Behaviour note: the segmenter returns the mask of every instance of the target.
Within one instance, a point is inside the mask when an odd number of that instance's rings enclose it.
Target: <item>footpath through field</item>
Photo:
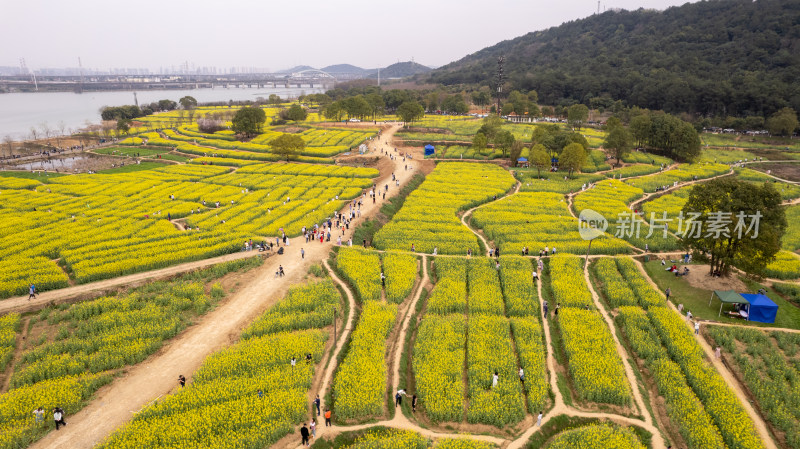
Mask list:
[[[99,390],[90,404],[75,415],[65,417],[68,425],[61,430],[52,432],[30,447],[43,449],[60,448],[68,449],[93,448],[116,429],[130,420],[137,411],[177,388],[177,377],[182,374],[188,377],[198,369],[206,357],[236,341],[241,330],[266,309],[282,298],[290,286],[301,281],[312,264],[324,262],[336,242],[306,243],[303,237],[292,238],[283,255],[268,258],[264,265],[253,271],[252,279],[212,311],[198,319],[197,323],[169,342],[153,356],[127,370],[125,375]],[[391,183],[391,174],[377,181],[378,185],[390,184],[387,198],[395,196],[420,166],[418,161],[403,161],[396,158],[393,162],[394,172],[400,182],[400,188]],[[343,241],[351,236],[355,226],[378,211],[383,202],[374,204],[366,197],[361,208],[362,216],[355,220]],[[373,150],[377,156],[382,148],[388,150],[391,137],[399,127],[384,130],[380,138],[373,143]],[[72,288],[50,292],[42,299],[44,303],[74,296],[76,292],[65,293]],[[86,293],[97,288],[88,284],[76,287]],[[283,266],[286,277],[275,277],[279,265]],[[139,274],[144,280],[152,277],[152,272]],[[301,259],[300,248],[305,248],[305,258]],[[413,170],[403,170],[407,163]]]

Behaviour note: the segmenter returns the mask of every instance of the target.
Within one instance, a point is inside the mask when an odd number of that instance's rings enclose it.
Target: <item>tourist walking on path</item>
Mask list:
[[[697,335],[699,334],[700,326],[699,320],[697,321],[695,321],[694,330],[695,328],[695,334]]]
[[[309,446],[309,430],[305,423],[304,422],[303,426],[300,431],[302,439],[301,444],[303,446]]]
[[[715,356],[717,360],[721,359],[721,347],[717,346],[715,349]]]
[[[315,407],[316,405],[317,416],[320,416],[320,405],[321,403],[320,398],[318,393],[314,401]]]
[[[331,410],[326,408],[326,411],[324,415],[326,428],[327,427],[330,426],[332,426],[331,421],[332,414]]]
[[[305,252],[303,248],[301,248],[301,259],[304,259]]]
[[[665,290],[666,299],[668,302],[671,294],[671,289],[669,287]]]
[[[56,430],[59,430],[59,426],[66,426],[66,422],[64,420],[64,413],[62,409],[58,407],[57,407],[53,409],[53,415],[56,427]]]
[[[538,415],[537,422],[537,426],[540,427],[541,427],[542,423],[543,413],[541,410],[540,413]]]
[[[543,306],[543,311],[545,319],[548,318],[548,303],[545,299]]]
[[[179,375],[178,380],[179,384],[181,387],[185,387],[186,380],[184,376],[183,375]]]
[[[316,437],[316,422],[314,418],[312,418],[309,427],[310,427],[311,437],[314,438]]]
[[[29,287],[29,295],[28,300],[30,300],[32,298],[36,298],[36,289],[34,284],[31,284]]]

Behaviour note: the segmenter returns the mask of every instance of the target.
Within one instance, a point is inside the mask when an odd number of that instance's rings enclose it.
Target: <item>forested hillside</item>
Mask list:
[[[784,106],[800,109],[800,0],[720,0],[689,4],[664,10],[610,11],[496,44],[436,70],[429,75],[431,81],[448,85],[461,83],[493,85],[498,57],[504,54],[507,89],[536,90],[543,104],[556,104],[576,101],[595,106],[608,106],[612,100],[622,100],[629,105],[672,112],[688,112],[713,115],[769,115]]]

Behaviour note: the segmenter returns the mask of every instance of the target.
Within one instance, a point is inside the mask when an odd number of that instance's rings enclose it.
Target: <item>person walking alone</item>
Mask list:
[[[326,408],[326,411],[324,415],[326,428],[327,427],[330,426],[332,426],[331,421],[332,414],[331,410]]]
[[[698,335],[700,330],[700,324],[698,319],[696,322],[695,320],[694,330],[695,328],[695,335]]]
[[[671,289],[668,287],[665,291],[666,300],[669,301],[669,300],[671,293]]]
[[[316,407],[317,412],[317,416],[320,416],[320,407],[321,403],[320,399],[319,394],[317,394],[315,400],[314,398],[314,403]]]
[[[301,259],[304,259],[305,252],[303,248],[301,248]]]

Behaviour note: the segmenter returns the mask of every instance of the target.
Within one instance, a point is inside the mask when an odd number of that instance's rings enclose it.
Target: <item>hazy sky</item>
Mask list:
[[[117,2],[106,0],[26,0],[4,2],[0,30],[0,65],[17,66],[20,58],[25,58],[29,68],[56,67],[75,67],[80,56],[85,67],[102,69],[130,67],[156,70],[160,67],[177,66],[185,61],[195,66],[256,67],[278,70],[302,64],[320,67],[344,62],[370,69],[412,59],[428,66],[440,66],[495,43],[590,15],[597,10],[597,0],[406,0],[386,1],[364,0],[309,0],[287,1],[263,0],[140,0],[132,2]],[[601,7],[635,9],[640,7],[662,9],[687,2],[674,0],[601,0]]]

